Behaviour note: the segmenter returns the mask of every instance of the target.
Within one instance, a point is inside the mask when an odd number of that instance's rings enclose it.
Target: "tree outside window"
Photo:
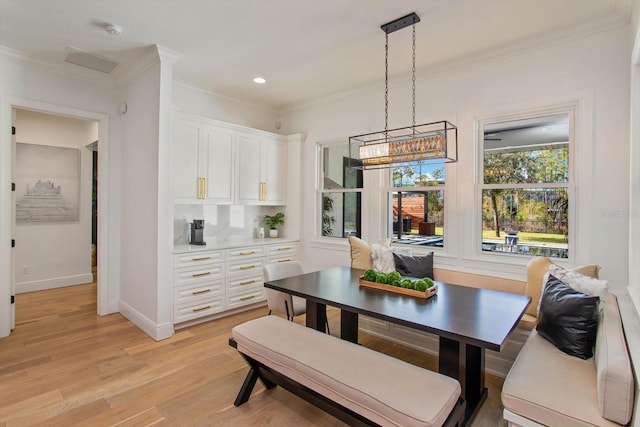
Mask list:
[[[553,115],[485,125],[482,176],[482,251],[499,252],[567,258],[569,249],[569,204],[570,174],[569,113]]]

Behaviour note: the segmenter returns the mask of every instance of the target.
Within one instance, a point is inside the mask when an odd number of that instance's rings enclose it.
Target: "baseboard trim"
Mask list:
[[[60,277],[26,282],[16,282],[16,294],[32,292],[50,289],[72,286],[84,284],[92,283],[94,279],[91,273],[77,275]]]
[[[169,338],[173,335],[174,331],[172,322],[168,322],[161,324],[157,324],[134,308],[124,302],[120,301],[119,306],[119,312],[126,318],[148,335],[155,340],[158,341]]]

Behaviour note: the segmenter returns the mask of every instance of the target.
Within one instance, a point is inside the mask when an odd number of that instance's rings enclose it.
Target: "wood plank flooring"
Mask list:
[[[177,331],[171,339],[156,342],[119,314],[96,316],[96,285],[90,284],[17,295],[16,328],[9,337],[0,339],[0,427],[21,426],[271,426],[339,426],[344,424],[280,388],[266,392],[259,383],[248,403],[238,408],[232,405],[248,369],[244,361],[228,344],[231,329],[234,325],[268,313],[265,307]],[[437,358],[361,332],[360,340],[363,345],[430,369],[436,369]],[[500,393],[502,379],[487,375],[489,397],[472,426],[506,426],[501,415]],[[331,330],[335,335],[339,330],[339,311],[329,310]],[[295,321],[304,322],[303,316]]]

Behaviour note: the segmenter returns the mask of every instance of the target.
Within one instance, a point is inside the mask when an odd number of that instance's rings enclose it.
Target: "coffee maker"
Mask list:
[[[190,225],[191,227],[190,242],[191,245],[206,245],[203,239],[204,225],[204,220],[200,219],[201,220],[194,219],[192,224],[191,222]]]

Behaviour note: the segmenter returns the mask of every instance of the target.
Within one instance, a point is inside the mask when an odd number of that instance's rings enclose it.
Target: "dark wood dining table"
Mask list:
[[[382,291],[359,286],[359,279],[365,271],[348,267],[336,267],[282,279],[265,282],[265,287],[305,298],[307,306],[306,325],[315,329],[324,331],[326,320],[326,305],[333,306],[341,310],[340,338],[358,343],[358,318],[360,314],[439,335],[439,372],[459,380],[466,403],[465,425],[469,425],[488,395],[484,380],[485,370],[485,349],[502,351],[509,335],[515,328],[530,302],[530,298],[523,295],[437,282],[438,290],[437,294],[427,299]]]

